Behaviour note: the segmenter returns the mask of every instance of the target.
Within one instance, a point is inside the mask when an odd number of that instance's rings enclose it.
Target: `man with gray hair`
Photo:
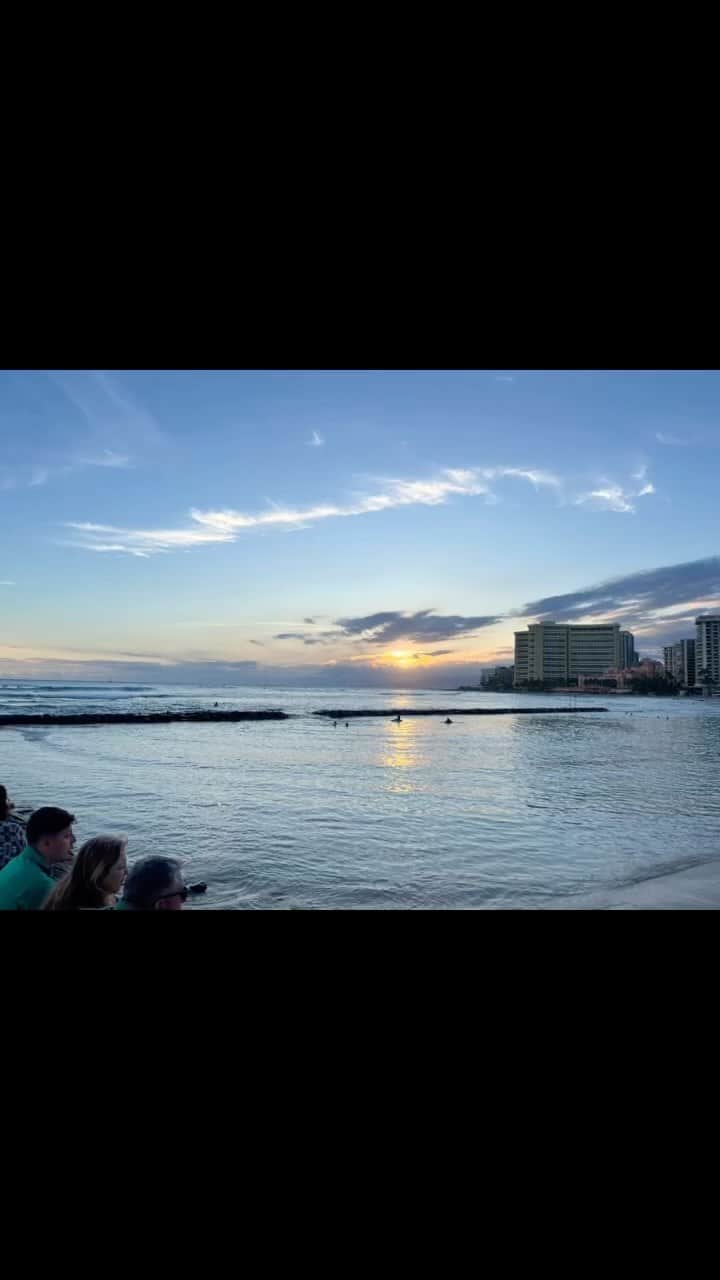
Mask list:
[[[181,910],[188,896],[189,891],[183,880],[180,861],[175,858],[160,856],[150,856],[137,861],[128,873],[122,897],[115,907],[116,910]]]

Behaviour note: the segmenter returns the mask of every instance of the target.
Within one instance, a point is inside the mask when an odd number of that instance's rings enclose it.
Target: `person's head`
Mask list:
[[[14,807],[8,796],[6,788],[2,785],[0,785],[0,821],[5,821]]]
[[[188,894],[181,872],[181,865],[178,859],[161,856],[151,856],[142,859],[135,863],[128,874],[123,893],[123,901],[130,907],[143,910],[178,910],[182,908]]]
[[[111,904],[113,896],[119,893],[127,874],[126,837],[106,835],[92,838],[85,842],[74,859],[72,869],[51,893],[45,904],[46,910],[68,910],[84,908],[98,908]]]
[[[26,828],[27,843],[49,862],[53,863],[70,859],[75,841],[75,836],[71,828],[76,817],[63,809],[52,807],[42,807],[34,812],[28,820]]]

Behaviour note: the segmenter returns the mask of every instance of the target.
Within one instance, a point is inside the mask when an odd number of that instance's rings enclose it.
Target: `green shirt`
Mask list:
[[[21,853],[11,860],[0,872],[0,910],[39,910],[55,885],[49,873],[49,863],[33,848],[27,845]]]

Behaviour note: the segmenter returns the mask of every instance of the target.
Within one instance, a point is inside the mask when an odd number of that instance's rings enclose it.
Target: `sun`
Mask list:
[[[407,668],[417,664],[417,660],[409,650],[396,650],[388,652],[387,657],[393,665],[402,668]]]
[[[433,665],[433,655],[421,653],[408,648],[398,648],[373,656],[372,665],[378,667],[388,667],[403,670],[416,669],[422,667]]]

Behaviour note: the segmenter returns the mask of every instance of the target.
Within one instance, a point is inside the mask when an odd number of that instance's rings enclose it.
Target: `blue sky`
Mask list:
[[[446,371],[142,371],[12,371],[0,373],[0,424],[4,455],[0,475],[0,674],[268,682],[452,684],[511,656],[513,631],[533,617],[613,618],[635,630],[641,652],[654,653],[669,640],[693,634],[693,614],[720,602],[720,567],[715,540],[720,459],[720,374],[714,372]]]

